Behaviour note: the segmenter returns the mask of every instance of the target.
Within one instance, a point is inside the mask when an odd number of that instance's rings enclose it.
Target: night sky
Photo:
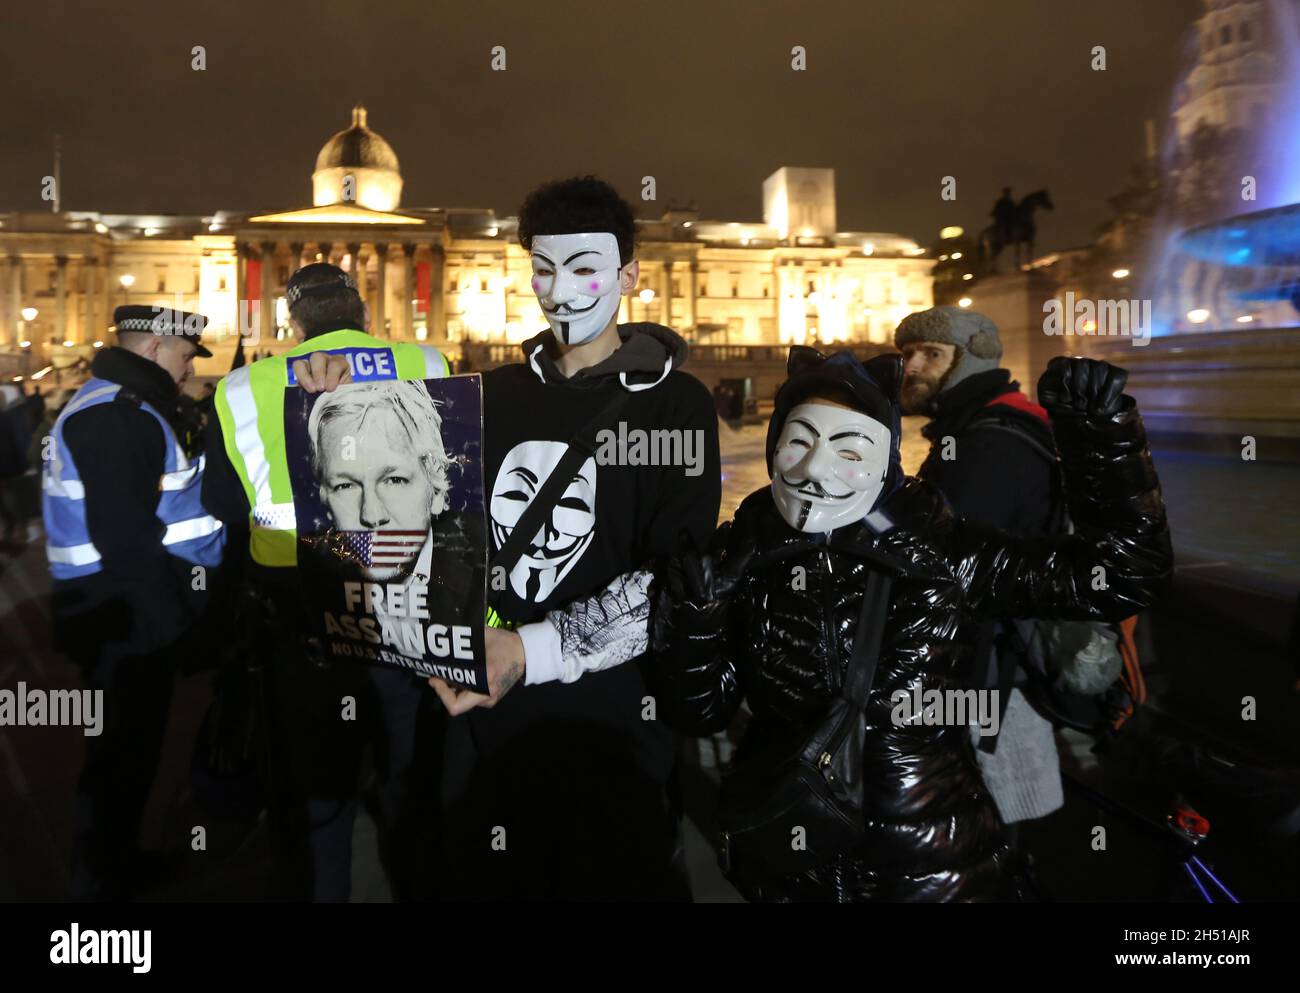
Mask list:
[[[491,207],[512,215],[525,191],[539,180],[582,172],[599,173],[633,197],[644,174],[658,179],[658,203],[641,206],[640,216],[656,216],[669,200],[695,200],[706,219],[760,220],[762,179],[782,164],[836,168],[839,229],[895,231],[929,242],[944,223],[981,227],[1001,186],[1051,189],[1058,210],[1039,219],[1041,249],[1084,243],[1107,215],[1106,196],[1118,190],[1143,149],[1143,121],[1153,117],[1163,129],[1200,0],[961,0],[824,0],[812,3],[663,1],[652,3],[356,1],[345,3],[6,0],[0,7],[0,211],[49,209],[40,199],[41,177],[51,172],[53,135],[62,133],[64,209],[109,212],[201,213],[307,207],[315,155],[329,135],[349,125],[352,103],[365,102],[372,127],[392,143],[403,167],[403,206]],[[957,176],[958,201],[939,200],[940,179]],[[1107,71],[1088,68],[1094,44],[1107,46]],[[808,71],[790,70],[793,45],[808,49]],[[490,71],[490,49],[506,47],[508,70]],[[207,49],[207,70],[189,68],[195,44]]]

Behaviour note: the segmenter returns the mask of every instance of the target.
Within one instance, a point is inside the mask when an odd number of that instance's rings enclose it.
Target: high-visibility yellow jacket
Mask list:
[[[353,368],[353,381],[432,379],[450,374],[445,356],[431,346],[380,340],[362,331],[346,329],[322,333],[298,345],[285,355],[265,358],[228,374],[218,385],[214,403],[227,456],[243,487],[249,503],[250,549],[252,560],[262,566],[290,568],[297,565],[297,530],[284,433],[284,391],[290,383],[292,360],[320,350],[345,354]]]

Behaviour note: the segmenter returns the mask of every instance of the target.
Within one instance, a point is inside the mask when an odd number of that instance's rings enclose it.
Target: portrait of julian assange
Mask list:
[[[465,656],[456,650],[456,629],[472,628],[479,644],[485,608],[486,543],[481,466],[481,393],[478,376],[422,381],[385,380],[350,384],[313,396],[292,390],[296,404],[286,407],[286,435],[299,536],[299,565],[314,613],[324,620],[327,653],[423,670],[413,660],[448,663]]]

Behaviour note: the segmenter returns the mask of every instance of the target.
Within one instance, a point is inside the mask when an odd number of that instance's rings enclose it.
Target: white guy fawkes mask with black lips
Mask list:
[[[531,243],[533,274],[531,284],[544,314],[555,335],[565,344],[575,345],[584,343],[599,335],[619,309],[621,263],[617,239],[611,232],[532,236]]]
[[[595,537],[597,468],[593,455],[585,460],[510,573],[509,583],[516,595],[526,602],[539,603],[547,598],[576,565]],[[561,461],[568,447],[564,442],[532,440],[519,443],[506,454],[494,482],[488,509],[493,538],[497,548],[504,546],[523,514]]]
[[[805,533],[826,533],[861,520],[869,513],[883,488],[891,452],[890,428],[864,413],[816,401],[802,403],[790,409],[774,451],[772,489],[777,509],[790,526]]]

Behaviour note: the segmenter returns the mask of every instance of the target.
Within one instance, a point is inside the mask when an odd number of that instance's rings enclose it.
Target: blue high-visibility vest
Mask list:
[[[99,573],[103,569],[101,554],[92,542],[87,526],[84,485],[63,435],[64,422],[72,415],[115,399],[121,389],[120,384],[94,377],[77,392],[57,419],[52,433],[53,451],[43,466],[43,512],[46,535],[46,552],[53,578],[63,580],[77,578]],[[204,459],[188,460],[168,420],[148,402],[140,401],[140,408],[154,417],[163,431],[166,455],[163,472],[159,481],[159,497],[155,512],[166,529],[162,540],[167,552],[195,565],[212,566],[220,564],[226,537],[222,524],[203,509],[200,496]]]

